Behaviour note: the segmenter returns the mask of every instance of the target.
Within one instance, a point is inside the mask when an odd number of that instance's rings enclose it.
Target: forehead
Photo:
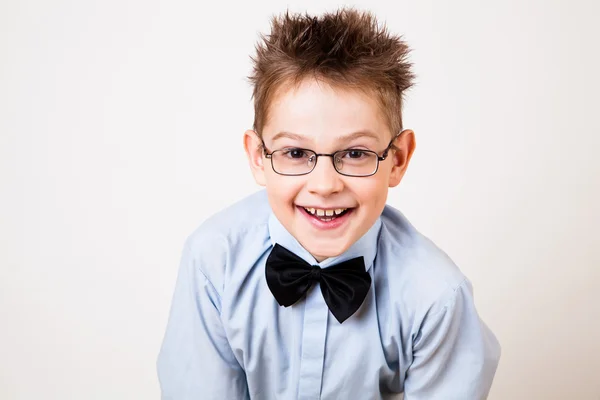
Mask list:
[[[302,80],[297,86],[288,85],[282,87],[274,97],[269,108],[269,117],[263,131],[265,140],[283,131],[299,135],[316,144],[331,145],[333,141],[359,131],[368,131],[376,134],[374,138],[366,139],[374,143],[383,143],[391,136],[379,103],[376,98],[362,91],[336,87],[324,82],[311,79]]]

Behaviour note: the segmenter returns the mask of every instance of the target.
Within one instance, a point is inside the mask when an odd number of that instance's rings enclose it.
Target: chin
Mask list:
[[[315,243],[312,245],[304,246],[308,252],[314,256],[316,260],[320,262],[325,259],[338,256],[344,253],[350,246],[345,243],[323,243],[322,241],[319,243]]]

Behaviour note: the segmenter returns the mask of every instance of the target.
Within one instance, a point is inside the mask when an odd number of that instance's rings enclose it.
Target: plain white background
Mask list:
[[[242,134],[252,123],[251,89],[246,79],[258,32],[267,30],[270,16],[285,10],[319,12],[337,8],[332,1],[257,2],[141,1],[1,0],[0,15],[0,398],[9,400],[40,399],[159,399],[155,363],[166,322],[183,239],[206,217],[258,189],[252,180],[242,148]],[[474,283],[477,309],[502,343],[503,353],[490,399],[600,399],[600,218],[599,25],[600,6],[595,1],[459,1],[378,1],[347,3],[370,8],[392,31],[402,34],[413,49],[417,85],[406,97],[405,126],[416,130],[417,150],[404,181],[390,193],[389,201],[450,255]]]

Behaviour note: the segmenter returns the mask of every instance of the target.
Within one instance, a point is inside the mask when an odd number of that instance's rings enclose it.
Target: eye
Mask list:
[[[354,159],[359,159],[368,156],[368,153],[362,150],[356,149],[349,149],[351,150],[347,150],[346,155],[347,158]]]
[[[306,151],[302,149],[296,148],[287,148],[289,149],[284,149],[282,152],[283,155],[289,158],[295,159],[299,159],[303,158],[308,157],[308,155]]]

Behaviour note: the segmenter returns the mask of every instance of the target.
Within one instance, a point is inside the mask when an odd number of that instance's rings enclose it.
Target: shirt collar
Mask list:
[[[377,250],[377,244],[382,223],[380,216],[367,232],[360,238],[347,250],[338,256],[328,258],[319,263],[297,240],[293,235],[288,232],[286,228],[282,225],[273,212],[270,213],[268,225],[271,243],[273,246],[277,243],[282,246],[291,251],[311,265],[317,265],[323,268],[360,256],[364,257],[365,269],[368,271],[374,260]]]

